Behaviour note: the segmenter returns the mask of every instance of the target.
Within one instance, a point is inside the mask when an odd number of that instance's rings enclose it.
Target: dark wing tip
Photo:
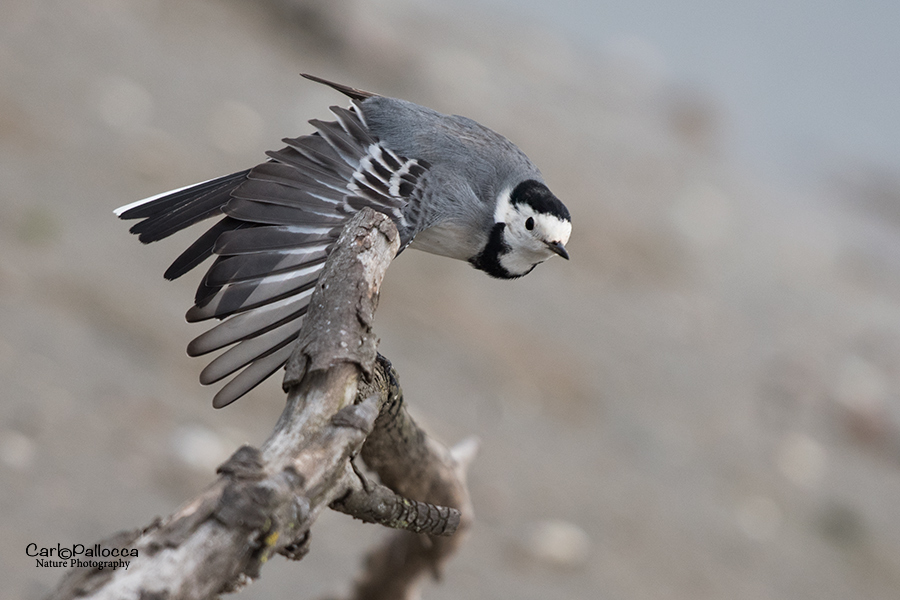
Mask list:
[[[359,101],[362,101],[371,97],[377,96],[377,94],[348,86],[334,82],[310,74],[302,73],[300,75],[305,78],[312,81],[326,85],[346,95],[352,99]]]

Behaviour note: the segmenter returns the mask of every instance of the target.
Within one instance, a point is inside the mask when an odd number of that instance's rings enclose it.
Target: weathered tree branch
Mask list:
[[[330,508],[345,513],[365,522],[380,524],[391,528],[433,535],[452,535],[459,528],[460,512],[453,508],[438,506],[402,497],[385,486],[365,480],[361,473],[353,472],[352,476],[348,475],[345,495],[332,502]]]
[[[294,354],[288,362],[284,385],[289,398],[272,434],[259,450],[245,445],[218,469],[219,478],[206,490],[164,520],[158,520],[143,529],[121,533],[100,544],[104,548],[137,548],[138,555],[127,569],[74,568],[63,579],[51,598],[207,598],[236,590],[258,576],[262,565],[276,552],[298,560],[309,550],[309,529],[323,509],[330,506],[369,522],[433,535],[408,534],[402,540],[406,555],[388,567],[397,573],[383,572],[373,577],[371,566],[385,551],[377,551],[356,591],[356,598],[409,598],[426,572],[435,572],[458,545],[462,536],[443,537],[471,523],[471,512],[463,476],[465,464],[419,430],[405,412],[395,373],[386,360],[377,360],[372,325],[383,275],[399,246],[399,236],[391,220],[366,208],[350,221],[336,244],[314,294]],[[353,458],[361,453],[383,484],[368,481],[353,465]]]
[[[364,572],[357,581],[352,598],[356,600],[399,600],[418,597],[420,585],[428,574],[439,578],[443,566],[463,541],[465,531],[473,521],[473,512],[465,480],[465,472],[478,447],[474,439],[466,440],[449,450],[431,438],[417,426],[406,410],[402,391],[395,371],[388,360],[379,355],[375,375],[367,387],[386,390],[387,394],[373,430],[362,447],[361,455],[368,466],[377,473],[382,482],[401,496],[436,505],[455,507],[460,511],[458,530],[452,537],[414,535],[407,532],[396,532],[368,555]]]

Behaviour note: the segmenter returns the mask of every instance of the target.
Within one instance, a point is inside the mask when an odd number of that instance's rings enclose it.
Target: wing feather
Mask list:
[[[314,242],[308,245],[271,252],[244,254],[235,256],[221,257],[215,262],[206,275],[206,284],[213,287],[226,285],[232,283],[260,280],[266,277],[299,268],[307,264],[325,260],[332,246],[328,243]]]
[[[221,255],[237,255],[279,250],[292,248],[308,242],[327,240],[336,240],[340,232],[340,226],[327,225],[290,225],[255,227],[249,230],[235,230],[224,232],[216,241],[214,252]]]
[[[311,222],[341,226],[345,223],[351,213],[341,214],[336,211],[327,212],[308,209],[300,206],[293,207],[256,200],[250,200],[239,198],[232,198],[224,208],[224,212],[229,216],[235,219],[261,224],[280,225],[300,225]]]
[[[314,287],[323,267],[325,257],[316,262],[306,263],[299,269],[269,275],[260,279],[231,282],[221,287],[203,305],[195,305],[191,320],[196,321],[214,318],[222,319],[235,313],[247,311],[283,298],[296,295]]]
[[[292,298],[286,298],[251,311],[244,312],[227,319],[193,340],[188,344],[187,353],[191,356],[201,356],[237,342],[260,334],[305,315],[308,307],[308,299],[312,294],[312,288]]]
[[[255,361],[227,383],[213,398],[213,407],[222,408],[230,404],[248,392],[281,368],[287,361],[293,351],[293,347],[289,340],[283,346],[272,349],[271,353]]]
[[[217,222],[181,254],[164,273],[164,277],[169,280],[173,280],[188,272],[211,256],[214,252],[217,241],[226,233],[236,231],[249,225],[247,223],[226,217]]]
[[[272,348],[277,348],[296,339],[303,324],[303,318],[299,318],[252,338],[246,338],[231,347],[208,364],[200,374],[200,384],[207,385],[217,382],[269,353]]]

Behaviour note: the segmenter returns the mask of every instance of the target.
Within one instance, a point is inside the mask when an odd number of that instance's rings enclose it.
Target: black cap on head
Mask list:
[[[553,194],[545,184],[536,180],[530,179],[522,182],[515,187],[510,195],[510,203],[515,204],[526,204],[532,207],[536,212],[555,216],[562,220],[571,221],[570,213],[563,203]]]

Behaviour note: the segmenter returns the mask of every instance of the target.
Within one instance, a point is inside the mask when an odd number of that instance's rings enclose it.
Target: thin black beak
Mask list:
[[[552,251],[563,258],[569,261],[569,256],[567,251],[564,245],[560,242],[545,242],[550,249]]]

